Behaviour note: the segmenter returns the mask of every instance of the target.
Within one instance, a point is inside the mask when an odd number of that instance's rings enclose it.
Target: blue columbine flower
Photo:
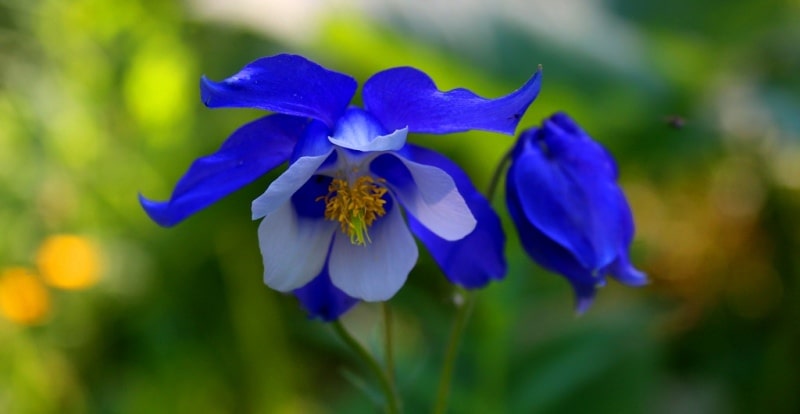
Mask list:
[[[519,119],[538,93],[541,79],[539,71],[516,92],[497,99],[484,99],[463,88],[441,93],[427,74],[407,66],[386,70],[372,76],[363,86],[364,109],[348,106],[358,84],[349,76],[331,71],[298,55],[279,55],[255,60],[230,78],[217,82],[201,78],[202,101],[209,107],[250,107],[276,112],[235,130],[216,153],[197,159],[178,183],[169,201],[157,202],[140,197],[141,204],[155,222],[170,227],[287,161],[289,166],[252,205],[252,219],[262,219],[258,232],[266,285],[283,292],[294,292],[311,314],[327,320],[336,319],[358,300],[381,301],[391,298],[404,283],[419,254],[412,232],[425,244],[451,281],[472,288],[504,276],[503,237],[498,217],[458,167],[440,154],[406,143],[407,132],[441,134],[477,129],[513,134]],[[405,209],[408,226],[400,212]]]
[[[511,154],[511,164],[506,179],[508,208],[517,228],[523,246],[533,259],[546,269],[565,275],[574,288],[577,298],[577,312],[582,313],[591,304],[598,286],[604,285],[607,273],[626,285],[639,286],[647,283],[646,275],[634,268],[629,261],[628,250],[634,235],[633,217],[625,196],[617,183],[618,173],[616,164],[609,152],[593,140],[566,114],[558,113],[543,122],[542,128],[530,128],[521,134]]]

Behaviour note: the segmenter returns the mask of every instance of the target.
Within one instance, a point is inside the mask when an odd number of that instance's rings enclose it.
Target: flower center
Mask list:
[[[386,214],[384,206],[387,202],[382,198],[387,192],[387,188],[380,186],[371,176],[361,176],[351,185],[347,180],[334,178],[328,187],[328,194],[317,198],[317,202],[324,199],[326,206],[324,214],[326,219],[339,222],[342,231],[349,236],[352,244],[357,245],[364,245],[371,241],[368,234],[368,229],[377,218]]]

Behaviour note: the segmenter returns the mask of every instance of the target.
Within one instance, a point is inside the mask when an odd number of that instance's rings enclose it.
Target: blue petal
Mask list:
[[[330,129],[325,124],[320,121],[312,120],[306,128],[302,136],[297,142],[289,162],[293,163],[302,157],[311,157],[329,153],[332,151],[333,147],[329,140]]]
[[[439,91],[433,81],[425,73],[413,68],[402,67],[385,70],[372,76],[365,84],[363,90],[363,101],[367,110],[376,116],[387,130],[396,130],[408,127],[409,132],[441,134],[477,129],[512,134],[525,111],[537,96],[541,85],[541,71],[537,71],[520,89],[506,96],[495,99],[483,98],[466,89],[456,89],[445,92]]]
[[[291,196],[292,203],[299,217],[314,218],[324,218],[324,213],[326,206],[324,200],[320,198],[328,194],[328,188],[332,180],[332,177],[321,175],[314,175],[299,189]]]
[[[649,283],[647,275],[634,267],[630,262],[629,256],[625,246],[620,251],[616,260],[609,266],[607,270],[615,279],[624,284],[630,286],[643,286]]]
[[[544,140],[550,153],[566,164],[572,164],[591,170],[593,174],[599,175],[612,181],[617,181],[618,169],[615,161],[611,155],[603,146],[596,142],[567,115],[563,113],[557,113],[544,121],[542,127],[535,138]]]
[[[478,222],[474,231],[462,239],[455,241],[448,241],[434,234],[411,215],[408,215],[409,226],[414,234],[423,242],[446,276],[450,281],[468,288],[480,288],[492,280],[499,280],[506,274],[507,268],[504,254],[505,238],[499,217],[484,196],[474,187],[469,178],[456,164],[436,152],[413,145],[408,145],[409,157],[418,163],[436,166],[450,175],[454,180],[459,192],[463,197]]]
[[[518,192],[522,208],[530,222],[543,233],[572,252],[586,269],[598,270],[608,265],[614,260],[623,241],[623,222],[624,197],[613,179],[611,169],[603,160],[604,154],[598,160],[596,150],[600,147],[593,142],[570,135],[547,123],[532,136],[527,135],[528,140],[513,161],[515,167],[509,170],[508,179]]]
[[[628,253],[628,249],[633,240],[634,232],[634,222],[632,213],[626,200],[622,200],[623,207],[621,226],[622,230],[623,244],[619,247],[618,256],[605,271],[610,274],[618,281],[629,286],[641,286],[645,285],[649,282],[646,274],[635,268],[630,262]]]
[[[618,256],[619,249],[627,249],[633,238],[633,217],[624,194],[617,183],[618,169],[615,161],[609,152],[587,134],[566,114],[557,113],[543,123],[541,132],[551,157],[555,159],[562,171],[581,187],[586,197],[591,218],[590,238],[598,257],[598,267]]]
[[[312,178],[331,155],[330,152],[316,156],[306,156],[300,158],[290,165],[288,169],[270,184],[266,191],[251,203],[252,219],[257,219],[268,215],[279,208],[291,199],[292,195],[302,187]]]
[[[287,160],[297,140],[301,135],[307,123],[306,119],[283,115],[272,115],[257,120],[243,126],[234,132],[215,153],[196,160],[177,184],[170,199],[162,202],[149,200],[140,195],[140,203],[149,216],[161,226],[172,226],[254,180]]]
[[[558,273],[566,277],[572,286],[576,296],[576,312],[581,313],[588,309],[595,295],[596,287],[601,281],[592,276],[591,271],[585,268],[575,257],[571,252],[555,242],[529,222],[521,204],[520,196],[513,181],[509,180],[506,183],[506,193],[508,209],[517,229],[520,240],[527,253],[542,267],[552,272]],[[517,167],[512,164],[511,169]],[[514,174],[513,170],[508,174]]]
[[[597,290],[595,286],[585,285],[573,285],[575,293],[576,301],[575,308],[575,312],[579,315],[581,315],[587,311],[593,302],[596,295]]]
[[[293,292],[298,299],[302,307],[308,312],[310,317],[320,319],[326,322],[334,321],[354,306],[359,301],[348,296],[332,284],[326,265],[323,268],[322,272],[310,282],[301,288],[297,289]]]
[[[256,60],[246,65],[236,74],[220,82],[214,82],[203,76],[200,84],[202,101],[209,107],[239,107],[256,108],[286,114],[317,119],[332,127],[337,119],[347,107],[357,87],[356,81],[349,76],[329,70],[300,56],[282,54]]]

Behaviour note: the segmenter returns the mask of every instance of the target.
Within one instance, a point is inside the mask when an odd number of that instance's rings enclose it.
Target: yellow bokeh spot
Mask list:
[[[32,325],[42,322],[48,314],[50,309],[50,300],[48,292],[41,282],[30,270],[19,267],[5,268],[0,275],[0,312],[4,317],[13,322],[24,325]]]
[[[91,286],[96,283],[100,272],[100,255],[95,245],[85,238],[73,235],[56,235],[48,237],[42,244],[37,254],[37,264],[42,275],[47,283],[58,288],[69,289],[81,289]]]

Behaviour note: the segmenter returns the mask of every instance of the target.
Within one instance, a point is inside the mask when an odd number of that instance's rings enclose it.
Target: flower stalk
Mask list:
[[[456,356],[466,326],[475,303],[475,294],[468,290],[457,288],[455,294],[457,308],[445,354],[443,366],[433,411],[436,414],[441,414],[445,412],[449,396]],[[497,191],[499,182],[503,175],[503,172],[511,161],[512,150],[510,150],[503,155],[493,173],[486,194],[487,199],[490,205]]]
[[[470,291],[459,289],[456,294],[456,304],[457,308],[450,334],[445,355],[443,366],[433,411],[436,414],[441,414],[446,411],[450,390],[456,357],[461,340],[475,301],[475,295]]]
[[[386,377],[392,392],[396,396],[397,399],[398,409],[401,405],[401,400],[397,388],[395,377],[395,371],[393,345],[392,322],[392,315],[391,308],[387,302],[383,302],[382,307],[384,335],[384,352]]]
[[[491,205],[491,203],[495,195],[500,180],[503,172],[511,160],[512,149],[505,153],[499,162],[493,173],[490,183],[487,189],[486,196],[487,199]]]
[[[378,380],[380,386],[385,398],[385,412],[388,414],[400,414],[399,403],[399,399],[393,386],[392,382],[373,356],[349,333],[339,319],[331,323],[334,330],[343,342],[356,353],[363,362],[367,365],[369,369]]]

